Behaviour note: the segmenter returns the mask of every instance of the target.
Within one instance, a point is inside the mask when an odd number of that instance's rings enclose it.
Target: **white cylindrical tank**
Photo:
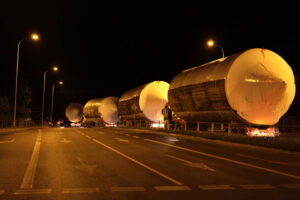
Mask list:
[[[74,122],[74,123],[81,122],[83,118],[83,106],[81,104],[77,103],[71,103],[73,104],[69,104],[66,109],[65,114],[69,121]]]
[[[274,52],[269,50],[256,48],[224,58],[196,67],[186,70],[178,74],[171,82],[169,92],[169,103],[173,111],[180,117],[187,120],[218,121],[242,121],[257,125],[275,125],[279,120],[288,110],[295,96],[295,85],[294,76],[291,68],[284,59]]]
[[[93,99],[87,102],[84,107],[84,112],[83,110],[84,115],[87,120],[92,119],[102,119],[105,123],[112,124],[116,124],[118,121],[118,100],[120,100],[116,97],[111,97],[113,96],[110,97],[94,99]]]
[[[149,120],[153,122],[163,122],[164,118],[162,112],[163,109],[168,101],[168,95],[169,83],[162,81],[153,81],[153,82],[146,84],[135,89],[130,90],[124,93],[121,97],[119,101],[119,110],[120,116],[124,119],[130,120],[139,119],[145,119]]]

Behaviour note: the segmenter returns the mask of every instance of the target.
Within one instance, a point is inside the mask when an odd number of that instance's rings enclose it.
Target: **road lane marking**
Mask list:
[[[212,154],[202,152],[186,148],[175,145],[170,144],[153,140],[144,138],[146,139],[143,140],[147,141],[163,145],[175,148],[182,150],[192,152],[201,155],[209,157],[216,159],[225,161],[248,167],[249,167],[265,171],[275,174],[285,176],[299,180],[300,180],[300,176],[298,176],[275,170],[262,167],[256,165],[243,162],[235,160],[230,159]]]
[[[275,164],[284,165],[296,166],[300,166],[300,163],[298,162],[285,162],[270,160],[260,158],[252,156],[241,154],[236,154],[236,155],[247,158],[258,160],[271,163]]]
[[[158,191],[179,191],[190,190],[192,189],[187,186],[181,185],[179,186],[155,186],[154,188]]]
[[[199,185],[198,187],[203,190],[231,190],[235,189],[235,188],[229,185]]]
[[[142,163],[127,155],[107,145],[101,142],[100,141],[93,138],[92,141],[93,141],[103,146],[116,153],[141,166],[166,179],[176,184],[177,185],[183,185],[182,183],[166,175],[159,171],[154,169],[147,165]],[[82,131],[76,130],[75,131],[79,133]]]
[[[111,187],[110,190],[112,192],[141,192],[145,191],[145,188],[143,187]]]
[[[194,163],[190,161],[186,160],[184,160],[184,159],[169,155],[166,155],[166,156],[174,159],[177,160],[181,161],[183,164],[191,167],[199,168],[204,170],[208,170],[214,172],[215,170],[209,167],[203,163]]]
[[[276,189],[276,187],[269,184],[247,184],[243,185],[239,185],[244,189]]]
[[[114,138],[120,142],[124,142],[128,143],[129,141],[129,140],[118,138]]]
[[[62,138],[64,139],[60,142],[67,143],[71,143],[72,141],[65,138]]]
[[[0,141],[0,144],[9,143],[13,143],[15,140],[15,138],[13,138],[10,140]]]
[[[76,165],[75,168],[82,171],[87,173],[91,176],[92,174],[93,176],[97,168],[97,165],[94,165],[88,164],[81,159],[81,158],[77,156],[76,158],[80,164],[81,165]]]
[[[99,188],[63,188],[62,193],[63,194],[69,194],[74,193],[78,194],[79,193],[89,193],[100,192]]]
[[[285,188],[296,189],[300,189],[300,184],[282,184],[281,186]]]
[[[137,139],[141,137],[136,136],[132,136]]]
[[[5,192],[5,190],[0,190],[0,195],[4,194]]]
[[[85,135],[86,138],[91,139],[91,137],[87,135]]]
[[[32,194],[50,194],[52,191],[52,189],[20,189],[22,190],[18,190],[13,194],[17,195]]]
[[[41,129],[38,130],[38,135],[36,139],[35,145],[33,150],[31,158],[28,165],[20,188],[23,189],[29,189],[33,188],[34,179],[36,170],[37,167],[39,154],[41,141]]]
[[[104,132],[100,131],[98,131],[98,134],[104,134]]]

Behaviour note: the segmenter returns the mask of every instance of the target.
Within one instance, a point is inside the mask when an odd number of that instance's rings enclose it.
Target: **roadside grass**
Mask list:
[[[121,127],[119,128],[138,129],[156,131],[162,132],[173,133],[183,135],[191,136],[200,137],[213,140],[218,140],[238,143],[245,144],[255,145],[269,148],[273,148],[292,151],[296,152],[300,152],[300,140],[299,138],[287,137],[280,137],[282,136],[276,137],[250,137],[245,135],[235,134],[228,135],[227,133],[223,132],[208,132],[200,131],[202,132],[190,131],[173,130],[157,129],[151,129],[143,127]]]

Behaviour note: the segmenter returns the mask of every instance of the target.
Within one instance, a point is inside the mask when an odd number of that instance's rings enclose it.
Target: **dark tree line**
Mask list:
[[[17,119],[25,119],[31,117],[31,107],[30,109],[31,98],[30,77],[26,75],[19,81],[18,88],[17,115]],[[0,120],[11,120],[13,119],[14,105],[14,94],[15,93],[11,92],[8,94],[2,93],[0,97]]]

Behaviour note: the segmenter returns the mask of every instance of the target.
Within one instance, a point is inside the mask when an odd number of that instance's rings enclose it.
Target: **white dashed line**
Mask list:
[[[99,189],[100,188],[65,188],[62,190],[62,194],[66,194],[77,193],[89,193],[100,192]]]
[[[198,187],[203,190],[231,190],[235,189],[235,188],[229,185],[199,185]]]
[[[181,191],[186,190],[190,190],[192,189],[187,186],[182,185],[180,186],[155,186],[154,188],[158,191]]]
[[[247,184],[243,185],[239,185],[244,189],[275,189],[276,187],[269,184]]]
[[[112,192],[141,192],[145,191],[145,188],[143,187],[113,187],[109,190]]]
[[[19,190],[18,190],[13,194],[17,195],[32,194],[50,194],[52,191],[52,189],[21,189]]]
[[[91,137],[87,135],[85,135],[86,138],[91,139]]]

